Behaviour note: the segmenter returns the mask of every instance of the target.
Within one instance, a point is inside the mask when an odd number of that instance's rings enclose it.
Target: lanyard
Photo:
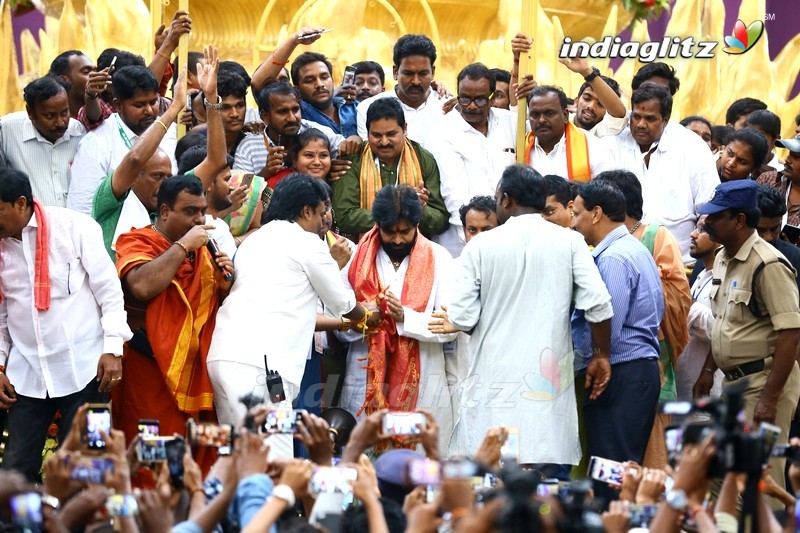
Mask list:
[[[698,298],[702,293],[705,288],[708,284],[710,282],[713,280],[713,273],[700,287],[697,291],[693,292],[692,297],[693,297],[693,301],[697,301]]]
[[[130,139],[124,130],[121,124],[118,115],[115,118],[120,136],[129,151],[132,147],[132,143]]]

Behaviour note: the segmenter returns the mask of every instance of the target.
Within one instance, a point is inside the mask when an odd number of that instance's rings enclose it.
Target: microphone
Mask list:
[[[231,282],[233,278],[232,273],[220,266],[216,261],[216,254],[221,251],[213,238],[209,236],[209,239],[206,244],[206,247],[211,254],[213,262],[219,271],[224,273],[223,277],[226,282]]]

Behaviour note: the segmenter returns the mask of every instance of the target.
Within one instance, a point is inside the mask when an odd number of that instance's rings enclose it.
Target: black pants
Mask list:
[[[587,433],[587,451],[589,456],[595,456],[621,462],[631,460],[642,463],[656,414],[661,385],[657,359],[642,359],[613,365],[611,369],[611,379],[607,388],[597,400],[589,400],[587,395],[584,405],[585,426]],[[606,485],[595,483],[595,494],[608,500],[615,499],[616,492],[609,490]]]
[[[3,470],[15,470],[23,474],[30,482],[35,482],[39,476],[42,463],[42,452],[45,443],[47,430],[57,410],[61,411],[58,435],[59,443],[63,443],[70,429],[76,410],[85,403],[103,403],[107,401],[105,394],[98,392],[98,382],[94,379],[82,390],[64,397],[39,399],[17,394],[17,400],[8,413],[8,439],[3,459]]]

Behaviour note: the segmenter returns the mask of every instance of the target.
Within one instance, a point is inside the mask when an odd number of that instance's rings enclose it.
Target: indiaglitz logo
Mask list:
[[[741,54],[746,52],[752,48],[758,41],[764,32],[764,22],[760,20],[752,21],[749,26],[745,27],[743,20],[737,20],[733,30],[732,35],[725,36],[724,40],[727,46],[722,50],[729,54]]]

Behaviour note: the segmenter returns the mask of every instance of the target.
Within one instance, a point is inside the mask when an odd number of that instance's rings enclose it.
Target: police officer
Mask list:
[[[758,236],[756,229],[759,219],[757,183],[750,180],[739,180],[719,184],[712,199],[697,210],[707,216],[703,228],[712,240],[722,245],[715,258],[710,299],[715,320],[712,332],[713,361],[725,374],[724,385],[729,385],[744,378],[748,380],[744,398],[744,413],[753,423],[768,422],[779,426],[782,431],[778,442],[786,442],[800,393],[800,370],[796,361],[800,337],[800,309],[794,271],[782,254]],[[772,460],[770,473],[777,484],[784,485],[784,461]],[[714,368],[702,371],[698,383],[699,388],[711,390]]]

